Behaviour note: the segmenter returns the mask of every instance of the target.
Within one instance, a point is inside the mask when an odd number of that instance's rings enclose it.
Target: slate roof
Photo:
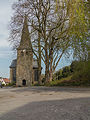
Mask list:
[[[4,82],[6,83],[10,83],[10,80],[7,78],[3,78]]]
[[[27,16],[25,16],[24,25],[23,26],[21,38],[20,45],[18,48],[19,49],[28,49],[32,51],[32,46],[31,42],[30,35],[28,27],[28,23]]]
[[[11,68],[15,68],[17,63],[17,59],[14,59],[11,64],[10,67]]]
[[[17,59],[14,59],[11,64],[10,67],[11,68],[16,68],[17,63]],[[38,64],[36,59],[33,59],[33,68],[38,68]]]

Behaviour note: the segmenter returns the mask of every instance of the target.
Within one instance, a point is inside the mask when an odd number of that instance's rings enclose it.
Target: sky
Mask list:
[[[3,77],[8,77],[9,79],[9,68],[11,61],[12,60],[14,56],[12,51],[11,48],[10,43],[8,41],[9,34],[8,25],[10,21],[12,14],[12,5],[14,1],[17,1],[15,0],[0,0],[0,76]]]
[[[18,1],[16,0],[0,0],[0,77],[2,77],[9,78],[10,74],[9,66],[10,66],[12,60],[15,58],[14,53],[12,50],[12,46],[10,46],[10,44],[8,40],[9,36],[9,32],[8,27],[12,14],[13,16],[12,6],[13,2]],[[62,58],[56,70],[57,70],[63,67],[64,66],[70,65],[71,61],[65,60],[65,58]],[[43,71],[44,73],[44,68]]]

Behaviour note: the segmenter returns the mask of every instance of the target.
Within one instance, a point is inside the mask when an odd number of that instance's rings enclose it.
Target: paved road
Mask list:
[[[90,98],[81,98],[77,99],[70,99],[66,100],[50,101],[36,102],[30,103],[24,106],[14,110],[0,117],[0,120],[90,120]]]
[[[37,87],[32,88],[8,89],[8,95],[10,94],[10,96],[13,94],[17,98],[12,99],[12,98],[10,99],[15,101],[11,101],[14,104],[10,104],[9,102],[8,110],[9,108],[9,106],[12,105],[17,104],[16,100],[17,101],[22,102],[22,104],[19,106],[15,108],[10,110],[6,113],[1,114],[0,116],[0,120],[90,120],[90,88],[53,88]],[[7,89],[3,89],[2,92],[4,93]],[[7,101],[11,102],[8,99]],[[30,98],[32,98],[32,102],[31,100]],[[24,102],[26,103],[28,104],[24,104]],[[18,93],[19,96],[17,96]],[[29,101],[26,100],[30,99],[29,100]],[[24,98],[26,97],[27,99]],[[4,107],[3,105],[2,108]],[[22,101],[23,98],[23,102]],[[18,98],[19,97],[19,100]]]

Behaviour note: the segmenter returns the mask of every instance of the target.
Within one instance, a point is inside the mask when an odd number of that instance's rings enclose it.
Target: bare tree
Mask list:
[[[79,4],[74,4],[77,6],[73,6],[73,3],[69,0],[67,3],[67,0],[64,0],[58,1],[58,4],[56,4],[56,1],[52,0],[19,0],[18,2],[13,5],[13,7],[14,11],[15,11],[11,21],[11,29],[10,27],[11,35],[10,33],[11,41],[14,45],[16,48],[18,44],[21,36],[21,34],[23,23],[24,16],[27,15],[28,17],[28,26],[30,30],[30,36],[31,34],[33,48],[33,52],[36,57],[38,61],[39,69],[39,77],[40,75],[41,76],[41,62],[43,61],[45,65],[45,82],[47,83],[51,81],[52,79],[52,75],[61,59],[63,55],[64,54],[70,50],[68,49],[78,50],[78,51],[82,50],[83,47],[82,46],[86,44],[86,42],[83,38],[82,40],[84,33],[87,31],[82,32],[82,28],[81,30],[82,24],[78,27],[80,20],[78,20],[78,16],[81,15],[78,10],[78,14],[77,12],[79,6],[77,5]],[[40,77],[39,81],[40,85],[41,83],[41,77]],[[83,28],[85,27],[84,31],[86,28],[86,24]],[[82,11],[84,10],[82,9],[81,9]],[[77,13],[77,14],[75,14],[73,13]],[[76,9],[73,8],[75,7]]]

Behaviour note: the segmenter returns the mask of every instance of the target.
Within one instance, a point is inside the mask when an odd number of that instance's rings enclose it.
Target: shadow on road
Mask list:
[[[77,99],[58,100],[50,101],[37,102],[33,102],[21,107],[9,112],[10,113],[5,114],[0,117],[0,120],[90,120],[90,98],[79,98]]]

